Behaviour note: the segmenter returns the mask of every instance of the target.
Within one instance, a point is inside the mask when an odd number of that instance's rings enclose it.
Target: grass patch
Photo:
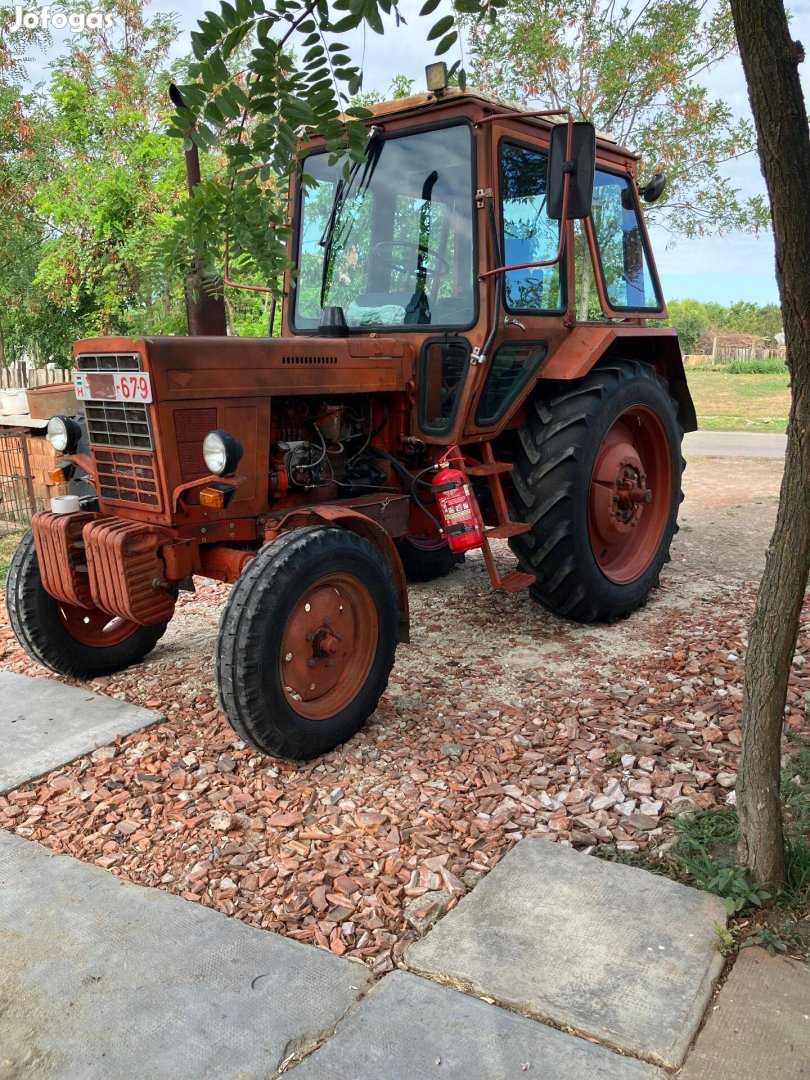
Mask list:
[[[723,367],[731,375],[754,374],[772,374],[781,375],[787,372],[785,361],[775,358],[753,360],[742,360],[732,361]]]
[[[732,808],[714,809],[681,815],[675,821],[670,847],[657,856],[649,852],[618,853],[609,844],[595,850],[601,857],[672,878],[721,896],[731,917],[747,915],[746,920],[718,933],[722,939],[717,945],[724,954],[734,950],[745,937],[745,944],[759,944],[773,955],[784,952],[810,960],[810,743],[800,737],[799,749],[790,755],[789,767],[782,772],[781,787],[785,841],[786,884],[778,890],[753,886],[746,871],[736,865],[736,849],[739,833],[737,814]]]
[[[21,537],[21,533],[12,533],[10,534],[0,534],[0,587],[4,587],[12,557]]]
[[[782,365],[779,373],[730,375],[727,369],[701,370],[688,370],[687,379],[695,404],[700,428],[704,430],[730,431],[771,432],[785,433],[790,404],[789,376],[786,368]]]

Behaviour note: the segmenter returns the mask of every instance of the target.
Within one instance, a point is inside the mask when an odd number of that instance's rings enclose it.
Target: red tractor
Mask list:
[[[374,107],[364,158],[346,178],[317,139],[310,144],[290,190],[292,229],[280,338],[228,338],[215,299],[190,300],[190,337],[80,340],[74,348],[79,416],[52,418],[48,438],[65,457],[58,476],[87,475],[95,494],[63,499],[35,517],[13,560],[6,593],[12,627],[30,655],[65,677],[88,678],[139,662],[157,644],[174,612],[179,587],[196,574],[232,584],[218,636],[216,672],[222,709],[241,738],[271,755],[309,759],[351,737],[374,711],[409,625],[406,578],[425,580],[446,575],[467,549],[480,549],[496,591],[524,590],[559,616],[587,623],[625,617],[645,602],[667,560],[681,499],[681,435],[697,426],[675,331],[646,323],[667,316],[639,201],[660,194],[660,177],[639,190],[635,155],[565,115],[523,112],[470,92],[440,91]],[[502,577],[489,546],[507,538],[518,564]]]

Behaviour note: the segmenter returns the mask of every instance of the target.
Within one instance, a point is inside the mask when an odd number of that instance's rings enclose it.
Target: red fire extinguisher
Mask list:
[[[474,507],[475,496],[471,492],[462,472],[455,468],[445,465],[437,472],[432,481],[432,488],[448,543],[452,551],[458,553],[483,546],[484,539]]]

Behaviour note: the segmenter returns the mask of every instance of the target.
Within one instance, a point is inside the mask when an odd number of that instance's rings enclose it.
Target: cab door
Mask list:
[[[568,306],[568,292],[564,260],[552,266],[528,267],[523,264],[552,260],[558,251],[560,222],[549,218],[546,209],[546,186],[548,159],[548,143],[546,131],[525,122],[493,122],[491,174],[494,178],[493,195],[497,237],[496,254],[498,265],[521,267],[490,279],[499,297],[495,335],[486,356],[484,374],[467,420],[465,435],[489,434],[504,427],[541,371],[544,362],[568,332],[564,322]]]

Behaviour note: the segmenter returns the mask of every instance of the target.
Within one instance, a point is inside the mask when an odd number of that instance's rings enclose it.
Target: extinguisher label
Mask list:
[[[433,487],[445,531],[452,550],[461,551],[482,545],[483,538],[474,507],[473,498],[467,485],[462,482],[460,472],[450,478],[446,472],[437,477]]]

